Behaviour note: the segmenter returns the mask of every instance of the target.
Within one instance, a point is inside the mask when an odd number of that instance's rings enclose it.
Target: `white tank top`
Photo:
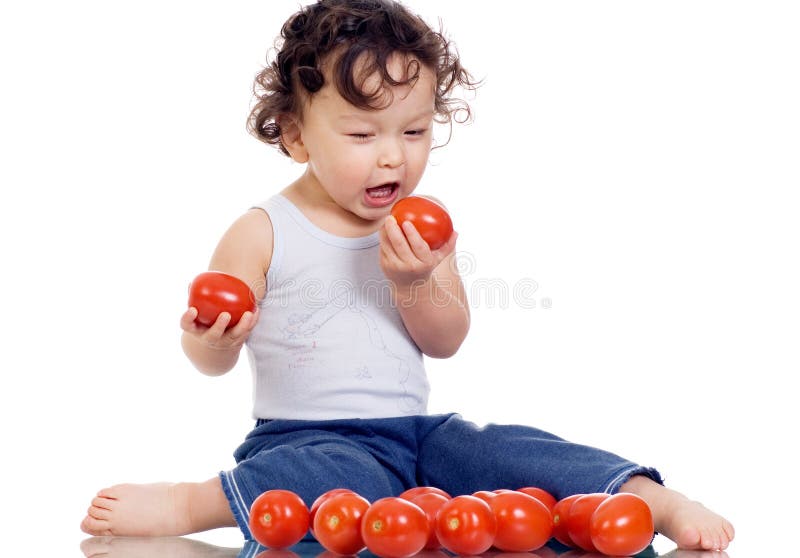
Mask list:
[[[421,352],[409,335],[391,298],[390,285],[379,266],[379,238],[377,233],[364,237],[351,238],[335,236],[317,227],[287,198],[278,195],[255,207],[265,210],[272,221],[274,240],[272,260],[266,277],[267,293],[261,304],[259,320],[246,344],[253,375],[253,418],[320,420],[348,418],[379,418],[426,414],[429,389]]]

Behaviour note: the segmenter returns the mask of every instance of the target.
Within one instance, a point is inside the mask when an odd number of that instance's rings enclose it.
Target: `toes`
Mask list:
[[[705,550],[719,551],[725,549],[727,546],[727,542],[723,539],[721,531],[716,529],[707,529],[702,532],[701,536],[700,547]]]
[[[105,510],[112,510],[114,500],[111,500],[105,497],[96,497],[92,500],[91,505],[92,507]]]
[[[81,523],[80,527],[82,531],[88,534],[98,536],[108,536],[112,535],[109,522],[105,520],[95,518],[89,515],[87,515]]]
[[[108,521],[111,517],[111,511],[107,509],[103,508],[99,508],[94,506],[90,506],[87,511],[87,516],[95,519]]]
[[[678,537],[675,541],[680,549],[694,549],[702,547],[702,535],[699,530],[693,527],[689,527],[681,531]]]
[[[97,492],[97,496],[102,498],[106,498],[112,500],[117,499],[118,486],[111,486],[113,487],[104,488]]]
[[[723,529],[725,533],[727,536],[728,542],[732,541],[734,539],[735,535],[735,530],[732,524],[726,520],[723,524]]]

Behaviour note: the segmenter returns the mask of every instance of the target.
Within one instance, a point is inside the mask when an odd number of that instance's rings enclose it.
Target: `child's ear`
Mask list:
[[[309,158],[308,152],[302,138],[302,131],[296,117],[289,115],[284,115],[279,118],[279,123],[281,131],[281,142],[284,148],[287,150],[294,161],[300,163],[306,163]]]

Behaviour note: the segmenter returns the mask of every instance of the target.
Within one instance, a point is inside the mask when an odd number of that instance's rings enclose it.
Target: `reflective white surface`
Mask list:
[[[119,537],[93,537],[83,541],[79,547],[86,557],[123,558],[283,558],[333,558],[335,555],[327,551],[316,542],[303,542],[287,550],[265,549],[252,542],[240,547],[224,547],[185,537],[145,538]],[[566,550],[558,546],[548,546],[531,553],[500,553],[491,551],[481,556],[489,558],[602,558],[603,555],[574,550]],[[642,558],[730,558],[727,552],[719,552],[675,550],[660,554],[651,547],[636,556]],[[451,558],[452,555],[442,551],[426,551],[417,555],[416,558]],[[358,554],[363,558],[376,558],[374,554],[364,551]]]

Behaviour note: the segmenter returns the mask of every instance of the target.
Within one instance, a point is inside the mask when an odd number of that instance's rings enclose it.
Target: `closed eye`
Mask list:
[[[351,138],[356,143],[368,143],[374,135],[367,133],[351,133],[346,135]]]
[[[419,136],[423,135],[428,132],[429,128],[420,128],[422,129],[418,129],[410,130],[405,132],[406,135],[415,136]]]

